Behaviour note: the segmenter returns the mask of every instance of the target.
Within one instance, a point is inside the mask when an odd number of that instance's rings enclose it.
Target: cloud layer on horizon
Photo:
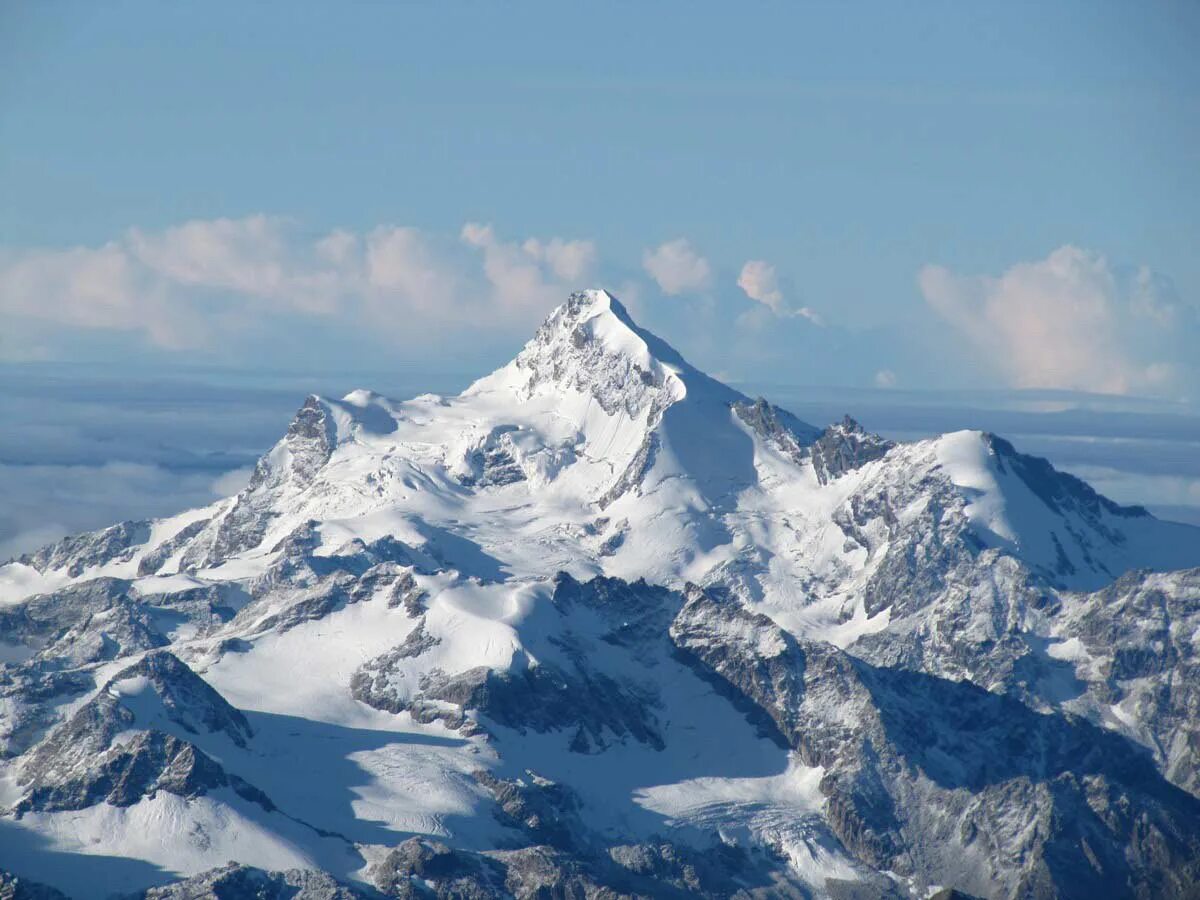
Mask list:
[[[1168,281],[1147,269],[1115,267],[1099,254],[1065,245],[1041,260],[1016,263],[1001,275],[959,275],[940,265],[926,265],[916,274],[921,301],[898,299],[896,324],[867,327],[828,299],[800,306],[792,282],[765,259],[748,259],[737,270],[720,269],[682,236],[645,249],[637,265],[603,258],[595,242],[587,238],[506,236],[493,225],[468,222],[455,234],[437,234],[412,226],[382,225],[359,232],[337,229],[313,235],[284,217],[262,215],[191,221],[158,230],[132,228],[101,245],[0,251],[0,359],[71,359],[106,341],[120,348],[108,357],[123,360],[144,352],[165,359],[213,360],[237,364],[324,364],[335,369],[368,358],[376,363],[447,361],[477,374],[513,349],[571,289],[611,284],[647,326],[674,342],[696,363],[734,378],[912,387],[957,385],[1050,388],[1194,399],[1199,381],[1194,349],[1200,334],[1196,310],[1174,294]]]

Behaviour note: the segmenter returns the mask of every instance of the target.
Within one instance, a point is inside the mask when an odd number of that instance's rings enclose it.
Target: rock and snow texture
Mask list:
[[[944,888],[987,897],[1193,897],[1200,871],[1200,531],[1119,506],[998,437],[970,431],[899,445],[870,434],[849,418],[821,430],[710,379],[636,324],[612,296],[597,290],[571,296],[512,362],[458,395],[395,402],[363,390],[335,400],[310,396],[242,493],[204,509],[78,536],[0,566],[0,887],[19,882],[16,896],[285,897],[926,897]]]

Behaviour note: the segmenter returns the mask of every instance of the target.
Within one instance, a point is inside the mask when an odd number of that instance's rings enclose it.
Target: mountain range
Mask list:
[[[994,434],[966,431],[909,443],[886,441],[848,418],[822,429],[701,373],[603,291],[584,291],[554,311],[513,361],[452,398],[425,394],[400,403],[361,389],[339,400],[310,396],[238,495],[163,520],[126,522],[58,542],[0,568],[0,897],[305,898],[931,897],[1200,897],[1200,531],[1115,502]]]

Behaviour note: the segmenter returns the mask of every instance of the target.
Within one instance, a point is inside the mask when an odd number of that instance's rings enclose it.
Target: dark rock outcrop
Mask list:
[[[186,797],[199,796],[218,787],[227,787],[268,809],[273,807],[263,794],[229,773],[191,742],[166,730],[176,727],[186,735],[220,734],[236,746],[244,747],[252,734],[245,717],[171,653],[162,651],[148,655],[107,682],[104,688],[52,732],[28,754],[20,768],[18,780],[24,791],[15,811],[81,809],[103,802],[125,807],[160,790]],[[153,698],[151,702],[139,699],[137,707],[154,709],[152,721],[140,721],[120,691],[128,685]]]
[[[140,732],[69,771],[40,769],[28,784],[25,794],[13,809],[19,815],[32,811],[45,812],[86,809],[100,803],[121,807],[130,806],[161,791],[186,798],[198,797],[218,788],[230,788],[244,798],[269,810],[274,808],[264,794],[237,777],[227,773],[213,760],[190,743],[156,730]]]
[[[370,900],[374,895],[339,882],[324,872],[313,870],[296,869],[284,871],[268,871],[235,863],[223,866],[168,885],[149,889],[141,893],[131,896],[126,900]]]
[[[892,442],[867,431],[847,414],[842,421],[825,429],[810,446],[811,457],[819,482],[825,484],[874,460],[882,457],[896,445]]]
[[[19,557],[18,561],[41,572],[63,569],[72,577],[79,577],[88,568],[115,561],[131,559],[137,548],[148,540],[150,533],[150,523],[146,521],[126,521],[101,530],[72,536],[34,552]]]
[[[69,900],[66,896],[54,888],[13,874],[0,868],[0,900]]]
[[[738,418],[771,446],[798,464],[803,462],[810,446],[820,435],[816,429],[784,410],[771,404],[761,396],[753,401],[735,401],[732,407]]]
[[[1100,895],[1186,897],[1200,878],[1200,802],[1165,781],[1145,752],[1119,736],[1065,716],[1038,714],[1019,702],[976,687],[903,670],[873,667],[828,645],[802,642],[733,602],[689,587],[686,602],[670,632],[686,659],[724,682],[740,704],[764,712],[805,763],[826,769],[820,788],[828,800],[828,820],[838,838],[857,857],[878,870],[914,872],[914,859],[932,883],[951,884],[985,896],[1044,897]]]

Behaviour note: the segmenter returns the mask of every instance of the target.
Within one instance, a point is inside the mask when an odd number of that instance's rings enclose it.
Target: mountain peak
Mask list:
[[[614,296],[604,289],[586,289],[573,293],[547,317],[546,324],[559,317],[588,318],[599,315],[611,314],[625,321],[631,328],[635,327],[625,307]]]
[[[691,369],[673,348],[636,325],[622,304],[604,289],[576,292],[550,314],[513,362],[496,374],[523,398],[568,390],[592,397],[610,416],[620,410],[637,419],[654,407],[659,410],[684,397],[687,391],[678,373]]]
[[[565,341],[580,350],[587,344],[600,344],[606,353],[624,355],[645,369],[651,368],[654,361],[644,336],[623,305],[605,290],[593,289],[571,294],[567,301],[552,311],[537,331],[531,344],[555,344]]]

